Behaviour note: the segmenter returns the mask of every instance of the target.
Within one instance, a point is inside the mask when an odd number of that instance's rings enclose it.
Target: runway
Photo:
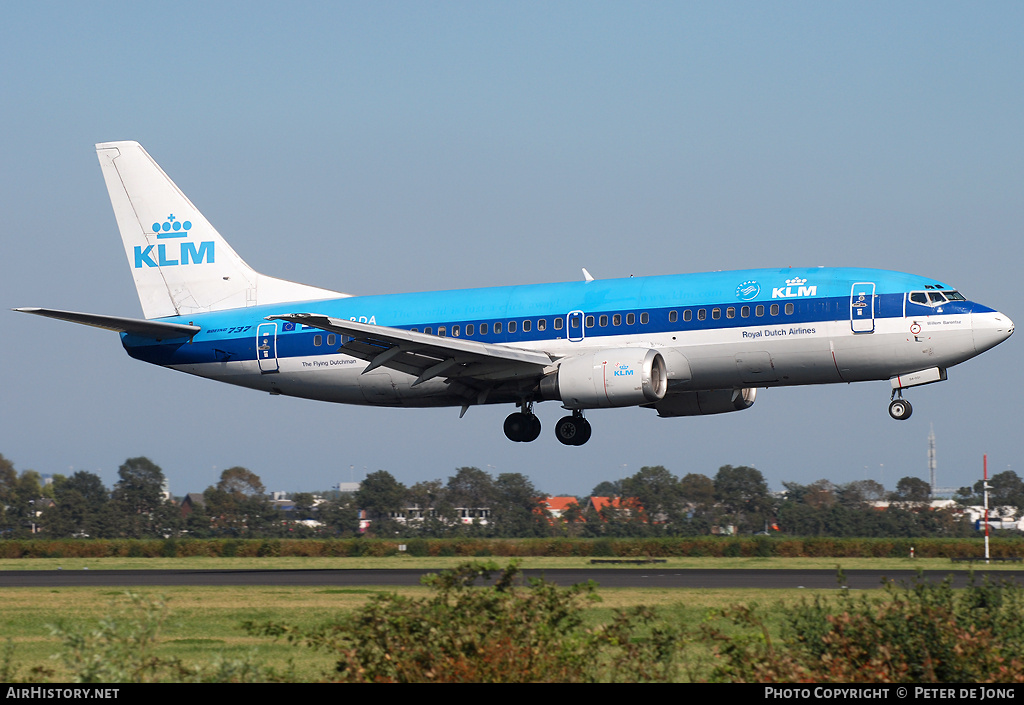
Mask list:
[[[369,586],[419,586],[422,576],[440,570],[363,570],[339,569],[301,570],[34,570],[0,571],[0,587],[31,587],[48,588],[71,587],[232,586],[323,586],[346,587]],[[583,568],[575,569],[525,570],[522,574],[566,586],[591,580],[605,588],[678,588],[701,589],[757,588],[772,589],[880,589],[886,581],[911,582],[917,573],[913,571],[850,570],[844,572],[845,580],[841,586],[834,570],[728,569],[664,569],[632,568],[626,569]],[[955,587],[966,587],[970,578],[969,570],[927,571],[923,575],[930,581],[939,581],[952,574]],[[1008,580],[1024,586],[1024,571],[978,571],[973,574],[978,582],[987,574],[995,581]]]

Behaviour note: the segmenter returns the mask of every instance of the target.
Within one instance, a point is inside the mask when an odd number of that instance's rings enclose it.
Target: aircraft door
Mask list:
[[[279,372],[276,344],[277,323],[273,322],[258,324],[256,335],[256,350],[258,363],[261,374]]]
[[[875,283],[862,282],[853,284],[851,291],[850,310],[851,325],[853,333],[873,333],[875,328]]]
[[[567,333],[567,337],[570,342],[580,342],[585,338],[584,312],[579,310],[568,312],[566,317]]]

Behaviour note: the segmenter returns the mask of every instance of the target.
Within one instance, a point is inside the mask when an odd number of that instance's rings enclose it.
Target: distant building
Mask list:
[[[539,500],[539,504],[545,507],[553,518],[560,518],[565,510],[571,505],[575,505],[579,508],[579,502],[576,497],[568,496],[560,496],[556,497],[548,497]]]
[[[398,523],[405,524],[416,522],[421,522],[426,518],[432,518],[437,517],[437,512],[432,508],[424,508],[417,506],[411,506],[398,511],[390,512],[390,518]],[[469,524],[476,522],[482,525],[487,525],[491,515],[491,509],[484,507],[457,507],[453,509],[460,523]]]
[[[189,493],[181,500],[180,509],[182,517],[186,518],[197,509],[205,509],[205,499],[202,493]]]

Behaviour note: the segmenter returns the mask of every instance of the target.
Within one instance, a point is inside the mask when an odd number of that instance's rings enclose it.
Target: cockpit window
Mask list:
[[[935,307],[940,306],[950,301],[966,301],[965,297],[958,292],[953,290],[943,292],[933,291],[924,291],[912,292],[908,295],[909,301],[913,303]]]

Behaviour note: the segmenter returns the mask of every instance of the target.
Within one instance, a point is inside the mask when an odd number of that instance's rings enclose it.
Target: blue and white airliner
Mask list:
[[[555,425],[555,436],[564,445],[583,445],[592,433],[585,411],[639,405],[666,417],[712,414],[749,409],[758,388],[877,380],[891,383],[889,414],[896,420],[912,415],[904,389],[947,379],[947,369],[1006,341],[1015,328],[1007,315],[966,299],[958,290],[929,277],[872,269],[843,268],[769,269],[596,280],[587,273],[575,282],[373,296],[355,296],[266,276],[249,267],[137,142],[98,143],[97,152],[145,319],[135,319],[38,308],[15,310],[117,331],[130,357],[191,374],[280,395],[375,406],[434,407],[505,403],[519,407],[505,420],[504,433],[513,442],[536,440],[542,427],[533,410],[536,403],[554,399],[570,412]]]

